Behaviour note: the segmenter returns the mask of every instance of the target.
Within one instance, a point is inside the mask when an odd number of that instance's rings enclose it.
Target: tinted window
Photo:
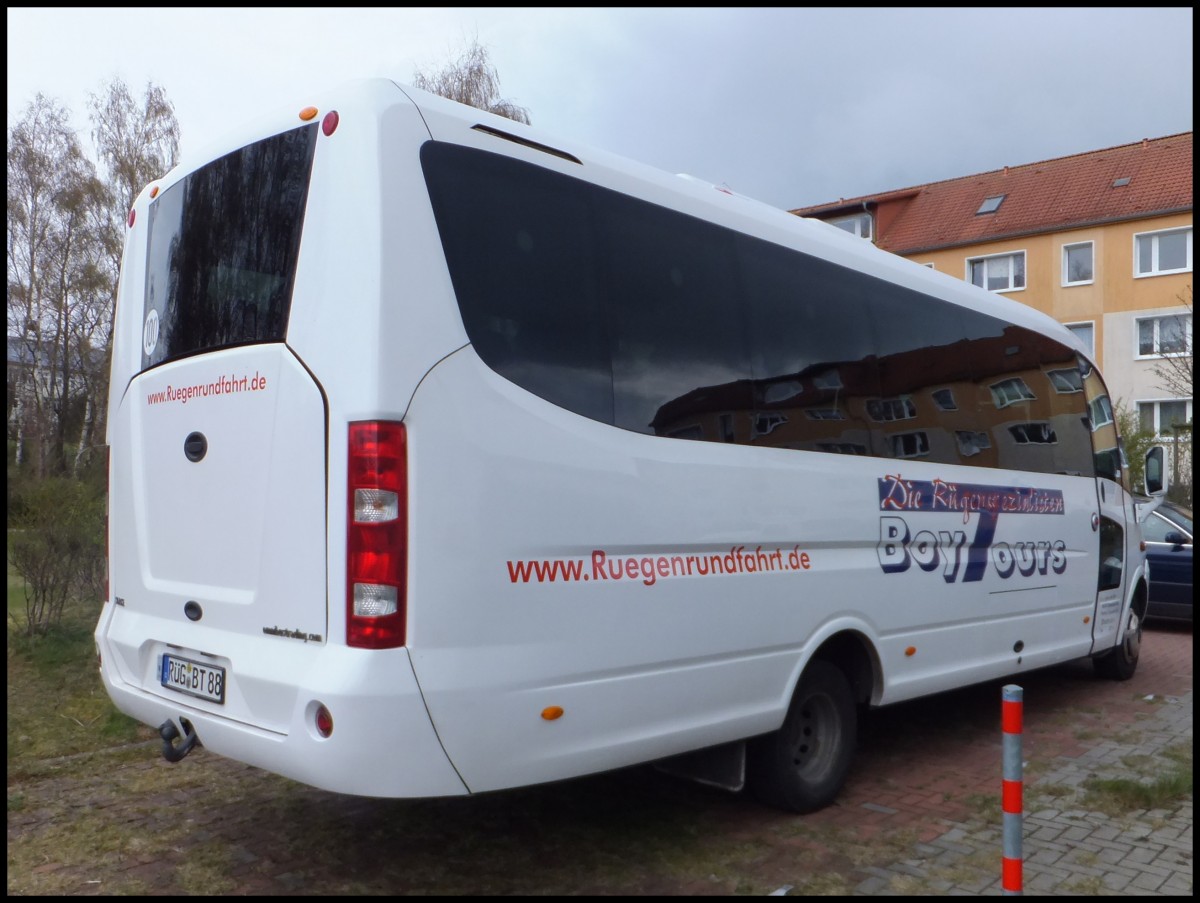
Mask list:
[[[609,286],[600,284],[592,192],[586,183],[500,156],[448,144],[427,143],[422,150],[422,160],[450,271],[469,339],[486,364],[512,381],[546,400],[593,419],[613,423],[613,383],[606,327],[601,316],[600,299]]]
[[[615,425],[637,431],[718,440],[716,415],[731,408],[746,409],[750,363],[746,352],[731,232],[621,195],[606,192],[599,207],[606,254],[605,281],[610,320]]]
[[[871,435],[863,410],[866,399],[879,395],[874,333],[870,325],[867,280],[834,265],[774,244],[742,236],[738,244],[743,283],[741,297],[748,325],[754,386],[751,437],[757,444],[865,455],[870,451]],[[785,418],[777,428],[765,433],[761,428],[777,418]]]
[[[143,368],[195,353],[238,344],[284,341],[317,130],[315,123],[277,135],[235,151],[199,169],[159,195],[150,205],[148,258],[144,318]]]
[[[467,333],[484,363],[530,391],[583,416],[660,436],[1051,472],[1091,474],[1093,447],[1086,392],[1077,390],[1075,354],[1055,341],[987,315],[541,167],[469,148],[428,142],[421,153],[433,208]]]

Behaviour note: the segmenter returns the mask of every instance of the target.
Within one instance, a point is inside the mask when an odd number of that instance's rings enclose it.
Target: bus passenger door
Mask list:
[[[1097,582],[1096,607],[1093,620],[1093,652],[1110,648],[1116,643],[1121,622],[1121,613],[1130,574],[1131,559],[1127,546],[1127,519],[1133,513],[1126,510],[1130,497],[1123,484],[1129,478],[1109,396],[1097,371],[1084,363],[1083,383],[1088,408],[1096,475],[1097,510],[1092,519],[1093,528],[1098,535]]]

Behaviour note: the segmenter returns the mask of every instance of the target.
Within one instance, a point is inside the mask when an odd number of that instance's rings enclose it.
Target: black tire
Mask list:
[[[776,732],[751,740],[747,752],[747,783],[752,794],[769,806],[797,813],[812,812],[831,804],[841,790],[853,758],[857,736],[856,710],[850,684],[841,669],[827,661],[817,660],[810,663],[800,680],[782,727]]]
[[[1137,669],[1142,633],[1142,621],[1135,608],[1131,606],[1128,623],[1121,643],[1110,651],[1092,659],[1094,667],[1099,676],[1110,679],[1124,681],[1132,678]]]

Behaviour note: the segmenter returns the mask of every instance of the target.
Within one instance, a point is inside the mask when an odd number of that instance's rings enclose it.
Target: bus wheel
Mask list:
[[[1142,633],[1142,622],[1136,611],[1131,607],[1129,614],[1129,619],[1122,642],[1115,648],[1099,657],[1092,659],[1097,675],[1114,680],[1130,680],[1137,669]]]
[[[801,678],[782,727],[776,732],[752,740],[748,745],[747,780],[751,793],[769,806],[800,813],[812,812],[830,804],[841,790],[852,760],[857,735],[856,712],[851,688],[842,670],[830,662],[817,660],[810,663]]]

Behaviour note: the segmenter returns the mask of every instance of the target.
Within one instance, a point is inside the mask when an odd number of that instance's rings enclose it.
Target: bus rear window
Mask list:
[[[285,336],[318,125],[313,123],[243,147],[192,173],[161,194],[150,206],[148,258],[144,312],[142,370],[192,354],[243,344],[281,342]]]

